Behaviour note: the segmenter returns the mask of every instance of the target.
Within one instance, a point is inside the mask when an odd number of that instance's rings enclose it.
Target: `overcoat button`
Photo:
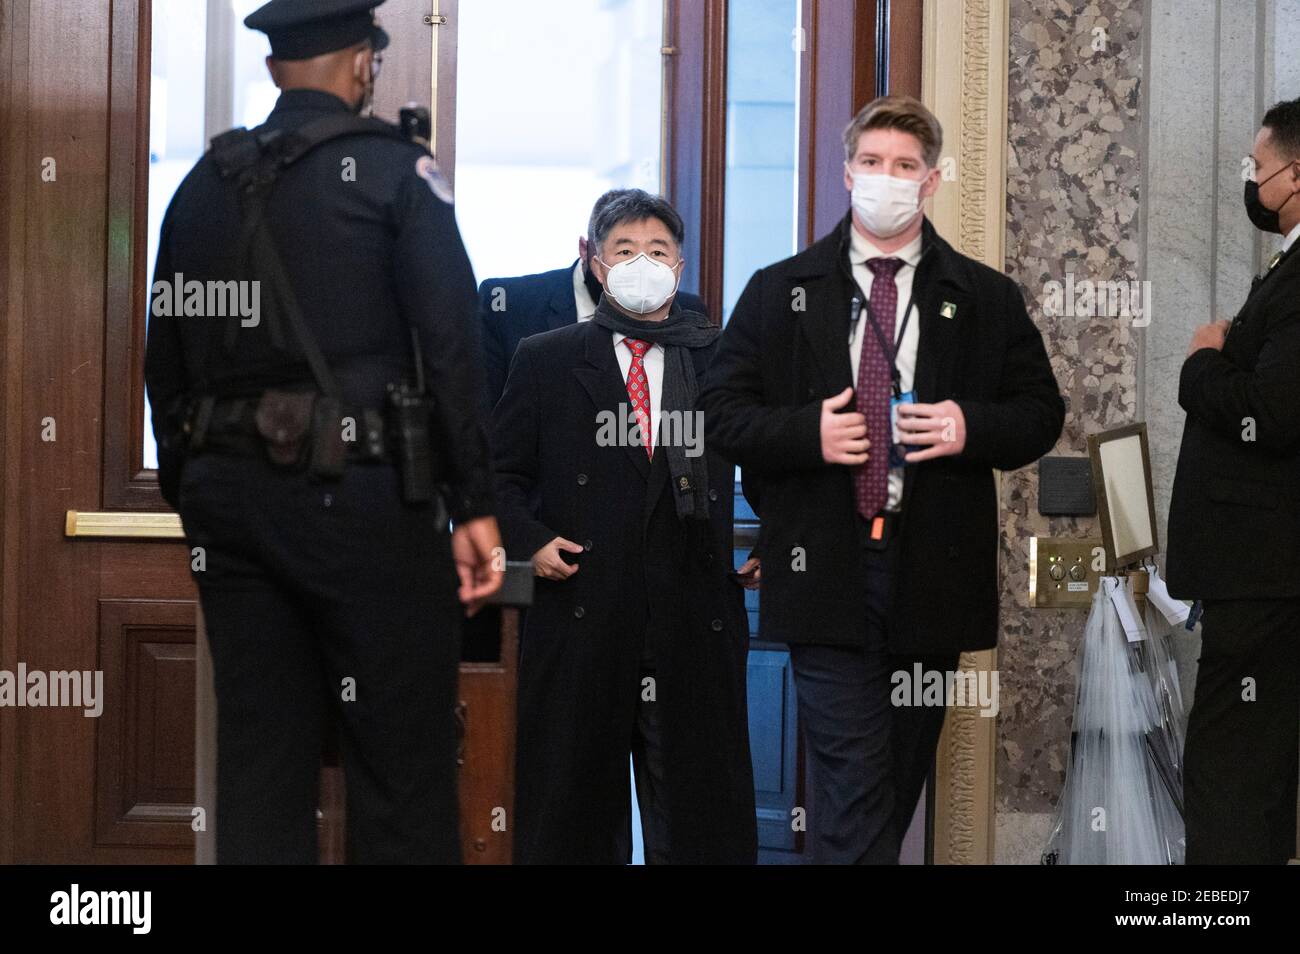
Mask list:
[[[585,616],[585,609],[581,606],[576,606],[574,610],[574,616],[580,619]]]
[[[959,549],[955,546],[950,546],[948,549],[948,556],[950,559],[954,559],[958,557]]]
[[[717,501],[718,497],[716,490],[710,489],[708,493],[708,497],[710,501]]]
[[[589,539],[584,542],[583,546],[585,551],[590,552],[593,548],[593,541]]]
[[[581,473],[577,475],[577,482],[579,486],[585,486],[588,480],[586,473]]]
[[[711,623],[711,627],[713,631],[717,632],[723,630],[723,622],[719,619],[714,619]]]

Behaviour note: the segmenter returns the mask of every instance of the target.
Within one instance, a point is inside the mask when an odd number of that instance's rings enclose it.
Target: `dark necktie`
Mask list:
[[[855,394],[857,411],[866,417],[867,436],[871,443],[868,462],[854,469],[855,500],[858,512],[864,519],[872,519],[884,506],[887,499],[889,448],[892,441],[889,410],[892,387],[890,354],[883,350],[879,338],[871,328],[864,326]],[[893,345],[898,298],[895,276],[904,263],[901,259],[879,257],[866,260],[865,265],[874,274],[869,299],[871,313],[879,326],[885,341]]]

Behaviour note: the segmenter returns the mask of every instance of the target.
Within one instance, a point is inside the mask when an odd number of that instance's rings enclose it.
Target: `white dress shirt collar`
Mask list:
[[[1285,237],[1282,247],[1282,252],[1287,252],[1300,235],[1300,224],[1297,224]]]
[[[612,334],[616,351],[623,346],[623,341],[632,336],[615,331]],[[662,350],[662,346],[651,342],[646,354],[656,350]],[[632,351],[628,348],[624,348],[630,355]]]
[[[581,322],[588,320],[593,316],[596,309],[596,304],[592,299],[585,282],[581,259],[574,265],[573,282],[577,320]]]
[[[883,252],[858,231],[856,227],[850,226],[851,239],[850,252],[852,264],[859,264],[870,258],[883,257],[895,257],[903,260],[906,264],[914,267],[920,259],[922,243],[922,237],[920,233],[909,243],[896,251],[887,254]]]

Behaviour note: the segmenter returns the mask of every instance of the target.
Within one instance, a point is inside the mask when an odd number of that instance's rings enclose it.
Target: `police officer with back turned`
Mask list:
[[[378,0],[272,0],[244,21],[270,38],[268,68],[282,95],[264,126],[220,135],[181,185],[164,219],[149,318],[146,379],[158,445],[161,490],[183,519],[212,653],[218,709],[217,859],[223,863],[312,863],[317,859],[316,818],[322,739],[331,718],[339,722],[347,795],[348,857],[352,862],[453,862],[459,859],[454,710],[462,614],[474,612],[502,583],[485,426],[481,419],[475,281],[454,220],[450,193],[427,149],[412,141],[428,115],[404,109],[402,128],[364,117],[386,35],[373,19]]]

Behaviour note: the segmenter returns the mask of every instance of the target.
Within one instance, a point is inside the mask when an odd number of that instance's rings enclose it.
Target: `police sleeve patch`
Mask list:
[[[432,156],[424,155],[417,160],[415,170],[417,174],[426,181],[434,195],[443,202],[449,205],[453,203],[453,193],[449,184],[442,175],[436,161]]]

